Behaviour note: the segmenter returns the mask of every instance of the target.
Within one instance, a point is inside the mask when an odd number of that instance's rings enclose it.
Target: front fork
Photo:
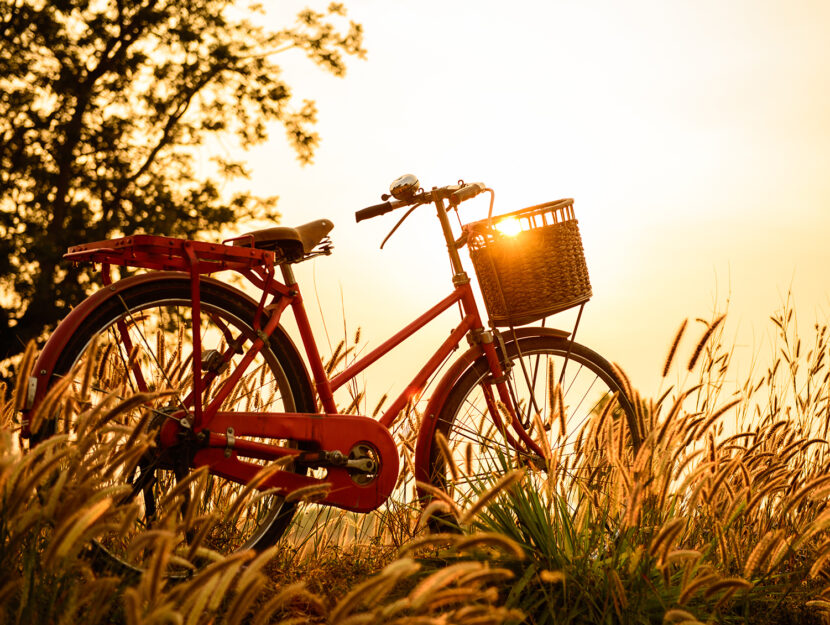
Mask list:
[[[458,250],[463,243],[454,239],[443,197],[436,197],[434,202],[447,246],[453,273],[453,285],[465,289],[461,301],[465,316],[473,316],[474,324],[468,335],[472,343],[479,343],[490,368],[492,379],[492,385],[484,385],[484,393],[490,414],[495,424],[503,433],[509,444],[519,452],[530,452],[545,457],[541,447],[534,442],[521,423],[518,414],[518,406],[509,385],[509,371],[504,370],[509,367],[509,361],[503,344],[501,345],[504,356],[503,364],[494,345],[493,333],[484,330],[472,292],[469,278],[463,270]],[[519,440],[509,432],[502,418],[503,411]],[[493,385],[497,391],[494,396],[492,389]]]
[[[478,345],[484,355],[490,370],[490,379],[482,386],[489,413],[498,430],[502,432],[506,440],[517,452],[524,453],[528,452],[544,457],[543,449],[531,438],[519,417],[518,399],[510,386],[510,364],[505,345],[498,334],[494,337],[494,332],[483,329],[468,277],[462,270],[454,276],[453,281],[456,286],[463,289],[461,304],[465,314],[472,319],[472,327],[468,333],[468,339],[471,345]],[[496,338],[499,342],[499,350],[496,349]],[[507,424],[511,427],[515,435],[508,429]]]
[[[482,387],[489,412],[496,426],[503,434],[507,442],[518,452],[529,452],[541,457],[545,456],[543,449],[531,438],[519,417],[518,397],[510,385],[510,370],[512,366],[509,360],[504,343],[497,335],[502,358],[496,349],[493,334],[487,330],[480,333],[480,346],[490,367],[491,377]],[[506,427],[502,416],[507,418],[512,429],[518,437],[518,441]]]

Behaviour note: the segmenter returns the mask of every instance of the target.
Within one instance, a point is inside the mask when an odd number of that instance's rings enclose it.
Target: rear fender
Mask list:
[[[422,418],[415,450],[415,477],[417,481],[429,483],[429,463],[433,439],[437,425],[437,420],[452,389],[461,378],[479,359],[485,357],[479,345],[475,345],[463,353],[453,364],[440,380],[432,394]],[[506,332],[501,335],[506,347],[521,339],[543,336],[567,337],[570,333],[553,328],[532,327],[515,328],[515,337],[513,332]]]
[[[184,280],[190,283],[190,277],[188,273],[169,271],[155,271],[132,276],[107,286],[88,297],[72,310],[68,316],[61,321],[44,346],[30,374],[27,401],[23,414],[22,437],[29,438],[29,417],[47,393],[56,364],[67,344],[84,322],[95,310],[109,299],[117,297],[126,290],[140,284],[168,282],[172,280]],[[287,349],[292,350],[301,368],[309,389],[313,389],[307,370],[296,346],[280,325],[273,334]],[[229,299],[234,298],[245,300],[255,307],[259,304],[241,291],[215,278],[203,276],[200,280],[226,292]]]

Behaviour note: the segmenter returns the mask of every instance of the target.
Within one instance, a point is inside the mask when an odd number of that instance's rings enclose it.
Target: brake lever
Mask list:
[[[391,237],[408,216],[421,204],[417,203],[410,207],[406,212],[391,230],[383,240],[380,246],[382,250],[385,244]]]

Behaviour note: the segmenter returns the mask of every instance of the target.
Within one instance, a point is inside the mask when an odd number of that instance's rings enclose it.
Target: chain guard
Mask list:
[[[356,448],[369,448],[377,464],[377,471],[371,475],[355,479],[355,471],[346,467],[327,466],[325,478],[318,478],[289,471],[278,471],[263,482],[259,490],[274,489],[281,495],[287,496],[298,489],[315,485],[329,484],[330,489],[323,499],[315,499],[315,503],[333,506],[356,512],[368,512],[380,506],[392,492],[396,484],[399,467],[397,448],[388,430],[373,419],[364,416],[285,413],[219,413],[209,422],[212,432],[223,432],[232,427],[235,437],[256,437],[297,441],[303,449],[339,451],[347,456]],[[228,455],[225,448],[211,447],[196,451],[193,463],[195,467],[208,466],[212,473],[238,482],[248,482],[264,467],[240,458],[233,448]],[[303,453],[297,448],[296,455]]]

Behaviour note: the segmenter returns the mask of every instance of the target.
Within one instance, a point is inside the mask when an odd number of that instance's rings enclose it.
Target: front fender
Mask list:
[[[474,345],[463,353],[452,365],[437,384],[424,411],[417,439],[415,453],[415,477],[417,481],[430,483],[429,464],[432,444],[437,424],[437,419],[453,387],[477,360],[484,357],[481,349],[478,345]],[[541,336],[550,336],[565,337],[570,336],[568,332],[554,328],[532,327],[522,327],[510,332],[503,333],[502,337],[506,347],[515,342],[527,338]]]

